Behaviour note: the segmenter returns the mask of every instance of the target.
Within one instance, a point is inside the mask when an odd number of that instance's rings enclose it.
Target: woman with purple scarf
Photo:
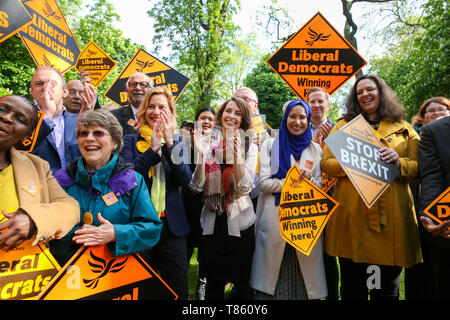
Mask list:
[[[278,217],[278,210],[283,182],[290,168],[296,163],[302,171],[301,179],[306,178],[319,187],[321,187],[321,176],[320,163],[322,152],[321,147],[313,141],[310,127],[311,111],[309,104],[302,100],[295,100],[287,103],[278,135],[274,138],[266,140],[261,146],[259,176],[261,194],[259,198],[256,212],[255,233],[255,248],[251,272],[250,285],[256,290],[255,299],[294,300],[306,300],[323,298],[327,296],[327,291],[323,259],[323,245],[320,237],[308,257],[285,242],[280,233]]]

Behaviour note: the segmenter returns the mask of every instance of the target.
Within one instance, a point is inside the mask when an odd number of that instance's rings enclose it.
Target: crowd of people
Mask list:
[[[379,76],[365,75],[357,79],[347,96],[343,116],[335,124],[328,118],[331,97],[323,88],[310,88],[306,100],[285,101],[281,126],[275,130],[266,125],[263,131],[255,132],[251,119],[259,114],[258,96],[249,88],[240,88],[216,110],[209,106],[199,107],[194,119],[185,119],[178,130],[175,100],[167,88],[154,86],[147,74],[137,73],[130,76],[124,87],[129,104],[120,108],[99,105],[96,90],[89,82],[89,74],[83,72],[78,79],[66,82],[63,74],[52,67],[39,67],[31,79],[32,101],[15,95],[0,97],[0,189],[2,214],[8,219],[0,224],[0,249],[12,250],[28,239],[45,242],[59,263],[63,266],[80,246],[105,245],[114,256],[139,252],[183,301],[188,299],[188,273],[194,248],[198,248],[197,298],[209,300],[233,299],[238,300],[338,300],[398,300],[401,273],[405,270],[405,299],[450,299],[450,220],[437,222],[424,215],[424,209],[450,186],[450,149],[445,141],[450,133],[450,101],[445,97],[436,97],[426,100],[411,124],[406,121],[405,109],[389,86]],[[321,189],[323,172],[338,181],[328,193],[340,204],[308,256],[286,242],[280,234],[278,212],[283,183],[290,168],[296,163],[301,170],[300,180],[307,179]],[[377,134],[383,146],[379,151],[379,159],[397,166],[399,174],[372,207],[368,208],[324,140],[359,115],[363,116]],[[19,150],[19,143],[31,135],[38,122],[38,110],[45,114],[31,153]],[[368,286],[368,278],[374,267],[379,271],[380,285]]]

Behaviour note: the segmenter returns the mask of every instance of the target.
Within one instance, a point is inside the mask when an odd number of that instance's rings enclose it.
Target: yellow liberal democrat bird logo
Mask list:
[[[139,72],[143,72],[144,69],[153,65],[155,61],[142,61],[137,59],[136,62],[139,68],[136,68],[136,71]]]
[[[299,179],[300,181],[299,177],[297,178],[296,179],[290,176],[290,178],[289,176],[290,181],[289,183],[291,187],[296,188],[300,188],[299,183]]]
[[[50,61],[44,53],[43,61],[45,65],[50,67],[53,68],[56,66],[50,62]]]
[[[96,256],[91,251],[90,254],[91,259],[88,260],[88,264],[93,268],[90,270],[94,273],[101,273],[98,277],[91,279],[83,279],[84,284],[89,288],[93,289],[96,288],[100,279],[107,275],[109,273],[116,273],[122,270],[125,266],[125,264],[128,259],[128,257],[122,261],[117,261],[117,258],[111,259],[108,263],[106,260]]]
[[[52,9],[50,5],[49,5],[47,1],[45,1],[45,9],[43,9],[43,11],[46,17],[48,18],[52,17],[56,19],[57,20],[61,20],[61,18],[58,14],[57,16],[57,12]]]
[[[88,49],[87,52],[87,57],[91,57],[93,55],[97,54],[98,51]]]
[[[331,35],[332,34],[324,35],[323,33],[319,33],[319,34],[313,30],[309,27],[308,29],[309,29],[308,33],[310,40],[305,40],[308,46],[312,46],[315,42],[320,41],[324,41],[328,40]]]

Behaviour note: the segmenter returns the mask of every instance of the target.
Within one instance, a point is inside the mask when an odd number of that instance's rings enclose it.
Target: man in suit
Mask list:
[[[113,115],[117,118],[123,129],[123,135],[132,134],[136,134],[136,130],[134,129],[137,124],[137,118],[136,116],[139,106],[143,100],[146,92],[152,88],[152,82],[149,76],[144,73],[137,72],[130,76],[126,83],[126,93],[129,105],[111,111]]]
[[[316,141],[321,143],[328,135],[331,131],[334,124],[328,117],[327,113],[331,105],[329,98],[330,98],[329,93],[325,89],[318,87],[313,87],[308,90],[307,95],[307,101],[311,108],[311,127],[312,135],[314,138],[317,134]]]
[[[40,129],[38,141],[32,152],[34,154],[49,162],[52,173],[53,172],[70,164],[73,158],[81,155],[78,146],[76,132],[76,125],[79,114],[74,114],[67,111],[63,104],[63,99],[67,96],[68,92],[63,74],[57,69],[46,66],[38,68],[31,80],[31,93],[37,104],[38,109],[45,113],[44,121]]]
[[[67,95],[63,100],[63,104],[69,113],[81,113],[86,110],[99,109],[100,107],[97,97],[97,92],[94,86],[88,83],[84,83],[80,80],[75,79],[68,81],[66,87],[67,91]]]
[[[312,135],[319,144],[323,145],[323,140],[328,136],[335,124],[329,119],[327,114],[330,107],[331,106],[329,93],[325,89],[318,87],[311,87],[307,93],[307,101],[311,108],[311,131]],[[327,300],[339,300],[339,272],[337,258],[329,255],[324,252],[323,255],[328,292]],[[331,197],[332,195],[333,188],[327,192]]]
[[[418,160],[420,181],[421,185],[420,198],[420,219],[426,231],[423,234],[423,239],[428,245],[429,252],[428,257],[424,255],[424,266],[427,268],[429,277],[428,283],[431,288],[423,288],[430,293],[429,299],[450,299],[450,276],[449,272],[450,268],[450,219],[445,220],[441,223],[434,221],[423,213],[424,209],[440,195],[450,186],[450,147],[448,143],[448,137],[450,134],[450,116],[446,116],[422,127],[420,131],[419,154]]]

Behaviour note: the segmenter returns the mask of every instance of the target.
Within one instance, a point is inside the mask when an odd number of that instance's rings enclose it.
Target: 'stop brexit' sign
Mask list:
[[[394,179],[398,176],[399,172],[398,168],[392,163],[387,163],[381,160],[378,155],[378,150],[383,147],[376,134],[361,114],[339,130],[330,135],[324,140],[327,145],[340,164],[366,204],[370,208],[373,204],[382,194]]]

